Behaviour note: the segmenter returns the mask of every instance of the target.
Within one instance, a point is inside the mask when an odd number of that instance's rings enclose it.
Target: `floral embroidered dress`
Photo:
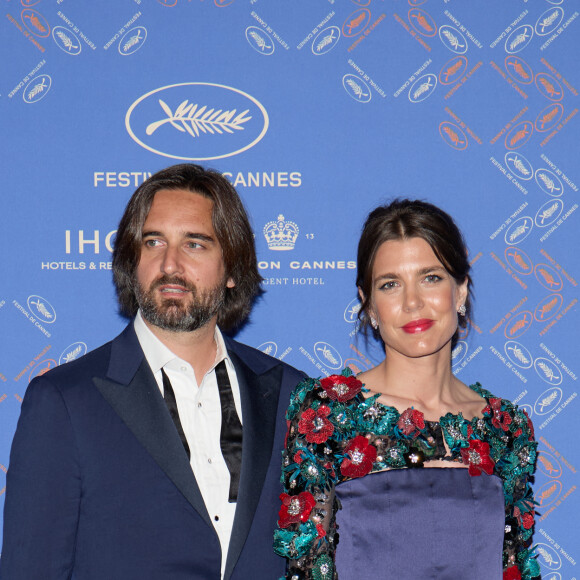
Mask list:
[[[365,398],[368,391],[347,369],[340,375],[302,381],[294,391],[287,414],[289,429],[283,458],[282,479],[285,486],[274,543],[275,552],[289,560],[288,580],[318,580],[388,578],[403,580],[458,578],[473,580],[527,580],[540,578],[539,568],[531,549],[534,519],[534,502],[529,480],[534,470],[536,451],[532,425],[526,414],[508,401],[497,398],[477,384],[470,387],[488,401],[480,416],[471,420],[449,413],[436,422],[425,420],[421,412],[411,408],[402,413],[377,401],[379,394]],[[460,468],[421,467],[430,460],[443,460],[468,466]]]

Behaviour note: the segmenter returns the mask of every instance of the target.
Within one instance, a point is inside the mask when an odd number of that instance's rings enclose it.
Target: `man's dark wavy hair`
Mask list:
[[[225,267],[226,279],[231,278],[235,283],[234,288],[226,288],[224,304],[218,313],[217,323],[223,330],[232,330],[243,322],[250,312],[253,299],[260,291],[261,277],[258,270],[253,233],[244,206],[234,187],[218,172],[193,164],[179,164],[157,172],[144,182],[133,194],[119,223],[113,253],[113,278],[122,315],[134,317],[138,308],[135,292],[136,270],[140,260],[143,227],[155,195],[160,190],[187,190],[213,200],[212,223],[217,239],[221,247]]]

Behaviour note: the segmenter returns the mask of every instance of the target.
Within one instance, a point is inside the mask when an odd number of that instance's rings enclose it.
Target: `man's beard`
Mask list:
[[[214,287],[200,293],[194,285],[179,277],[171,277],[166,275],[154,281],[146,291],[139,283],[135,283],[135,295],[143,318],[153,325],[162,329],[177,332],[190,332],[203,327],[215,316],[224,303],[225,289],[225,280]],[[160,286],[170,284],[182,286],[191,294],[191,299],[186,303],[181,299],[173,299],[169,297],[161,297],[161,303],[156,303],[155,290]]]

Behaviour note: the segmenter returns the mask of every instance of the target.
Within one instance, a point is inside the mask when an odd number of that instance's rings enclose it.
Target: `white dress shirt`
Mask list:
[[[240,392],[239,385],[233,364],[228,355],[222,335],[217,326],[215,331],[216,355],[214,363],[204,376],[202,382],[198,386],[192,366],[169,350],[153,333],[146,325],[139,310],[135,319],[134,326],[139,341],[162,394],[164,391],[161,370],[163,368],[169,379],[174,391],[180,419],[189,447],[191,456],[190,463],[210,517],[220,541],[222,557],[221,562],[221,573],[223,578],[236,507],[236,503],[228,503],[230,480],[230,474],[220,449],[221,413],[221,405],[215,371],[215,367],[220,361],[225,360],[235,405],[241,424],[242,422]]]

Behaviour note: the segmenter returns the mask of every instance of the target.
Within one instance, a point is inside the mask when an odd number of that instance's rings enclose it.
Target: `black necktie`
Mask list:
[[[237,502],[242,456],[242,427],[236,410],[225,362],[222,360],[215,368],[222,412],[222,419],[220,437],[220,446],[225,462],[230,474],[229,502]],[[190,450],[180,421],[174,392],[171,384],[163,368],[161,369],[164,391],[164,398],[169,411],[188,457],[190,460]]]
[[[220,445],[224,459],[230,473],[230,478],[229,503],[236,502],[237,500],[242,458],[242,427],[236,410],[230,383],[224,359],[215,368],[216,377],[219,391],[222,414],[222,420],[220,436]]]
[[[164,398],[169,411],[186,452],[189,460],[190,458],[190,450],[180,421],[174,392],[171,384],[163,368],[161,369],[164,391]]]

